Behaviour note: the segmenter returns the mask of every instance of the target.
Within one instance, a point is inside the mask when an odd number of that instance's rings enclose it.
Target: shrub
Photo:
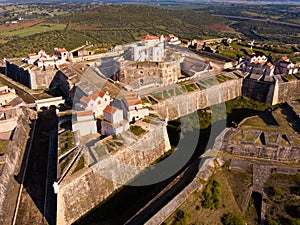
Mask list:
[[[231,213],[227,213],[229,214],[225,214],[222,218],[222,221],[224,225],[245,225],[245,222],[243,218],[239,215],[238,215]]]
[[[208,183],[208,184],[204,192],[203,193],[204,200],[202,204],[204,208],[212,209],[216,209],[220,207],[221,203],[220,199],[221,197],[221,184],[217,181],[213,180],[212,182]]]
[[[189,212],[186,212],[182,210],[177,210],[176,214],[175,218],[176,217],[175,223],[173,224],[183,225],[188,224],[189,219],[190,221],[191,215]]]

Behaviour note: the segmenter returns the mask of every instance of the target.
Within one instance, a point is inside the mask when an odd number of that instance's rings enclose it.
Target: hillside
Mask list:
[[[0,44],[0,58],[7,57],[25,57],[27,53],[36,52],[42,48],[51,53],[54,47],[64,47],[68,49],[74,48],[83,44],[88,40],[95,44],[110,45],[122,44],[134,41],[139,39],[146,34],[156,34],[160,33],[164,34],[173,33],[183,39],[203,38],[227,36],[227,33],[231,33],[235,31],[227,26],[228,20],[200,13],[194,13],[186,11],[159,9],[154,7],[138,5],[106,5],[97,8],[71,14],[57,16],[47,19],[42,23],[28,27],[20,27],[8,32],[7,36],[5,36],[6,43]],[[205,28],[216,25],[220,28],[216,31]],[[36,26],[44,27],[42,31],[37,29],[32,29]],[[23,31],[30,28],[32,32],[25,32]],[[14,34],[9,38],[9,32]]]

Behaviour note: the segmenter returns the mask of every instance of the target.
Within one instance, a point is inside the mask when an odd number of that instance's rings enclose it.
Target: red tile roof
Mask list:
[[[77,116],[77,117],[88,116],[94,115],[93,114],[92,110],[88,110],[86,111],[80,111],[76,112]]]
[[[133,99],[135,100],[126,100],[126,101],[128,105],[128,106],[132,106],[142,104],[141,100],[137,99]]]
[[[141,40],[158,40],[160,39],[156,36],[153,36],[147,35]]]
[[[138,98],[136,94],[132,93],[127,93],[129,94],[124,94],[124,100],[127,102],[128,106],[133,106],[135,105],[142,104],[142,101],[139,99]]]
[[[55,50],[58,50],[56,51],[62,52],[66,52],[68,51],[64,48],[59,48]]]
[[[102,99],[104,97],[105,93],[106,92],[101,91],[98,93],[98,97],[99,95]]]
[[[282,59],[282,60],[286,61],[289,60],[287,56],[283,56]]]
[[[90,98],[86,96],[83,96],[80,100],[83,102],[88,103],[90,100]]]
[[[88,97],[93,100],[95,101],[97,99],[98,95],[96,94],[90,94]]]
[[[104,108],[104,112],[111,114],[113,114],[119,109],[113,106],[107,105],[105,109]]]

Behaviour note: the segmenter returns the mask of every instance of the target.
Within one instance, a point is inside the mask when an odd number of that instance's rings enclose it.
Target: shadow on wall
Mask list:
[[[15,177],[16,181],[21,184],[22,182],[22,177],[26,169],[25,178],[23,184],[24,188],[17,218],[17,224],[24,224],[29,222],[27,221],[36,221],[42,215],[45,217],[49,225],[55,224],[56,220],[56,196],[50,187],[56,179],[57,174],[56,165],[57,151],[50,149],[57,149],[57,132],[58,120],[55,113],[55,111],[52,107],[51,109],[42,111],[39,116],[36,122],[35,132],[30,134],[31,138],[34,135],[34,138],[32,142],[31,149],[29,149],[31,139],[28,140],[25,153],[23,157],[22,164],[19,173]],[[32,212],[29,215],[23,212],[28,210]],[[47,194],[46,191],[46,181],[48,178],[47,189]],[[27,160],[27,155],[30,153],[28,163]],[[37,213],[36,209],[40,212],[41,213]],[[29,197],[33,203],[28,198]]]

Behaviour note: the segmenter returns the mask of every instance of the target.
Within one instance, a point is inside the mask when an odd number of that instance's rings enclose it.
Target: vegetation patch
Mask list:
[[[269,135],[268,140],[269,138],[269,142],[274,143],[276,143],[278,136],[279,135]]]
[[[144,133],[145,131],[142,127],[135,125],[133,126],[132,127],[131,125],[130,130],[134,135],[138,136]]]
[[[255,138],[256,134],[256,132],[244,132],[244,140],[247,141],[251,141]]]
[[[175,225],[184,225],[188,224],[189,221],[191,216],[189,212],[180,210],[177,210],[176,214],[176,218],[174,224]]]
[[[300,211],[300,203],[299,199],[300,195],[300,172],[295,175],[281,174],[274,172],[272,172],[265,186],[265,192],[267,195],[267,201],[266,216],[267,224],[293,225],[297,225],[300,224],[300,217],[299,219]]]
[[[10,142],[9,140],[0,140],[0,155],[1,155],[5,154],[8,148],[8,146]]]
[[[84,168],[84,158],[85,157],[81,156],[73,172],[71,173],[73,174],[80,170]]]
[[[141,100],[143,105],[144,104],[149,103],[148,99],[146,97],[142,97]]]
[[[220,83],[224,82],[228,80],[232,80],[233,78],[223,75],[217,75],[216,78],[219,83]]]
[[[221,185],[218,181],[214,180],[210,180],[202,194],[204,199],[202,203],[202,205],[204,208],[211,209],[217,209],[220,207],[221,203],[221,196],[220,198],[221,192]]]
[[[223,216],[222,221],[224,225],[245,225],[245,222],[243,218],[239,215],[234,214],[232,213],[228,213]]]
[[[60,164],[61,172],[62,174],[63,172],[67,166],[68,166],[72,159],[74,155],[74,152],[72,153],[65,158],[67,159],[63,159],[65,160]]]
[[[60,135],[59,140],[60,144],[59,142],[60,148],[60,155],[62,155],[72,148],[73,146],[74,139],[74,135],[72,131],[70,131],[70,130]]]

